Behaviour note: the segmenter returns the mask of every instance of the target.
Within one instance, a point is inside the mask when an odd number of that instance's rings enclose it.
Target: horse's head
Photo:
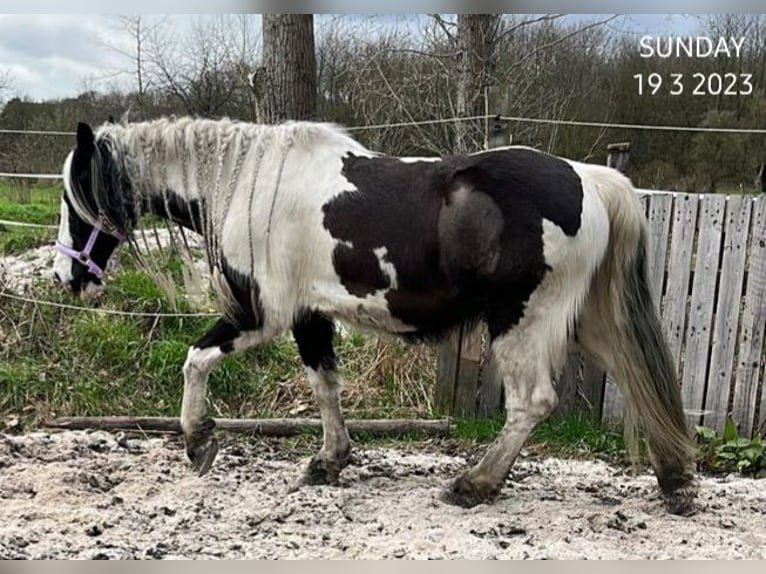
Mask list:
[[[90,126],[80,122],[77,131],[76,146],[66,159],[63,170],[64,187],[57,244],[57,252],[54,262],[54,276],[59,282],[85,298],[92,299],[99,295],[103,289],[106,277],[105,270],[109,259],[124,239],[124,210],[116,208],[125,203],[123,189],[118,189],[124,178],[115,178],[112,154],[105,144],[97,141]]]

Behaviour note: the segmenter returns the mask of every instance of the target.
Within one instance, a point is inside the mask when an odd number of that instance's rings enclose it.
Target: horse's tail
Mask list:
[[[579,343],[598,358],[616,379],[622,390],[626,403],[625,423],[629,449],[633,456],[637,455],[636,413],[647,436],[652,461],[661,486],[666,493],[672,493],[693,482],[693,463],[695,448],[687,427],[675,370],[654,304],[648,277],[646,221],[639,200],[629,180],[614,170],[602,168],[595,175],[597,195],[605,206],[610,223],[609,244],[604,260],[595,275],[580,321],[577,333]]]

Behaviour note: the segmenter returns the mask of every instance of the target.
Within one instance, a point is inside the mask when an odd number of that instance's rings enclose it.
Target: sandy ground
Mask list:
[[[0,256],[0,287],[6,290],[18,293],[22,293],[27,290],[35,283],[39,281],[52,281],[52,266],[55,253],[55,245],[49,244],[27,251],[19,255]]]
[[[631,475],[604,462],[527,457],[519,460],[498,501],[468,510],[448,506],[438,501],[439,490],[479,452],[466,454],[448,443],[406,444],[396,448],[357,448],[354,464],[343,472],[341,487],[306,487],[290,492],[306,461],[307,450],[289,450],[286,443],[253,441],[226,442],[211,473],[202,479],[191,474],[178,439],[161,438],[141,439],[103,433],[63,432],[0,437],[0,558],[433,558],[564,558],[766,558],[766,482],[736,477],[702,478],[701,511],[689,519],[666,514],[656,494],[654,479],[650,474]]]

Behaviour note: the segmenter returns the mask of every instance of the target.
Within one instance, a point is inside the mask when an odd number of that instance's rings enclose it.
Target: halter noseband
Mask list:
[[[117,239],[118,243],[117,250],[126,239],[124,235],[122,234],[102,215],[94,226],[83,250],[78,251],[57,241],[56,244],[58,251],[76,260],[86,267],[88,271],[102,281],[106,281],[106,273],[91,257],[91,252],[100,233],[105,233]]]

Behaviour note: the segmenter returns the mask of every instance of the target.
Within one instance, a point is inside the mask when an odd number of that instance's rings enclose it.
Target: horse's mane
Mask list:
[[[96,132],[96,141],[120,141],[125,147],[124,151],[131,155],[141,154],[150,159],[160,147],[170,153],[165,159],[171,161],[180,157],[191,149],[195,141],[226,143],[238,135],[253,139],[267,131],[291,141],[294,146],[309,146],[324,143],[341,143],[359,146],[357,142],[351,138],[345,128],[337,124],[332,123],[301,121],[289,121],[275,125],[249,123],[228,118],[216,120],[184,116],[180,117],[169,116],[153,120],[135,123],[105,123]]]

